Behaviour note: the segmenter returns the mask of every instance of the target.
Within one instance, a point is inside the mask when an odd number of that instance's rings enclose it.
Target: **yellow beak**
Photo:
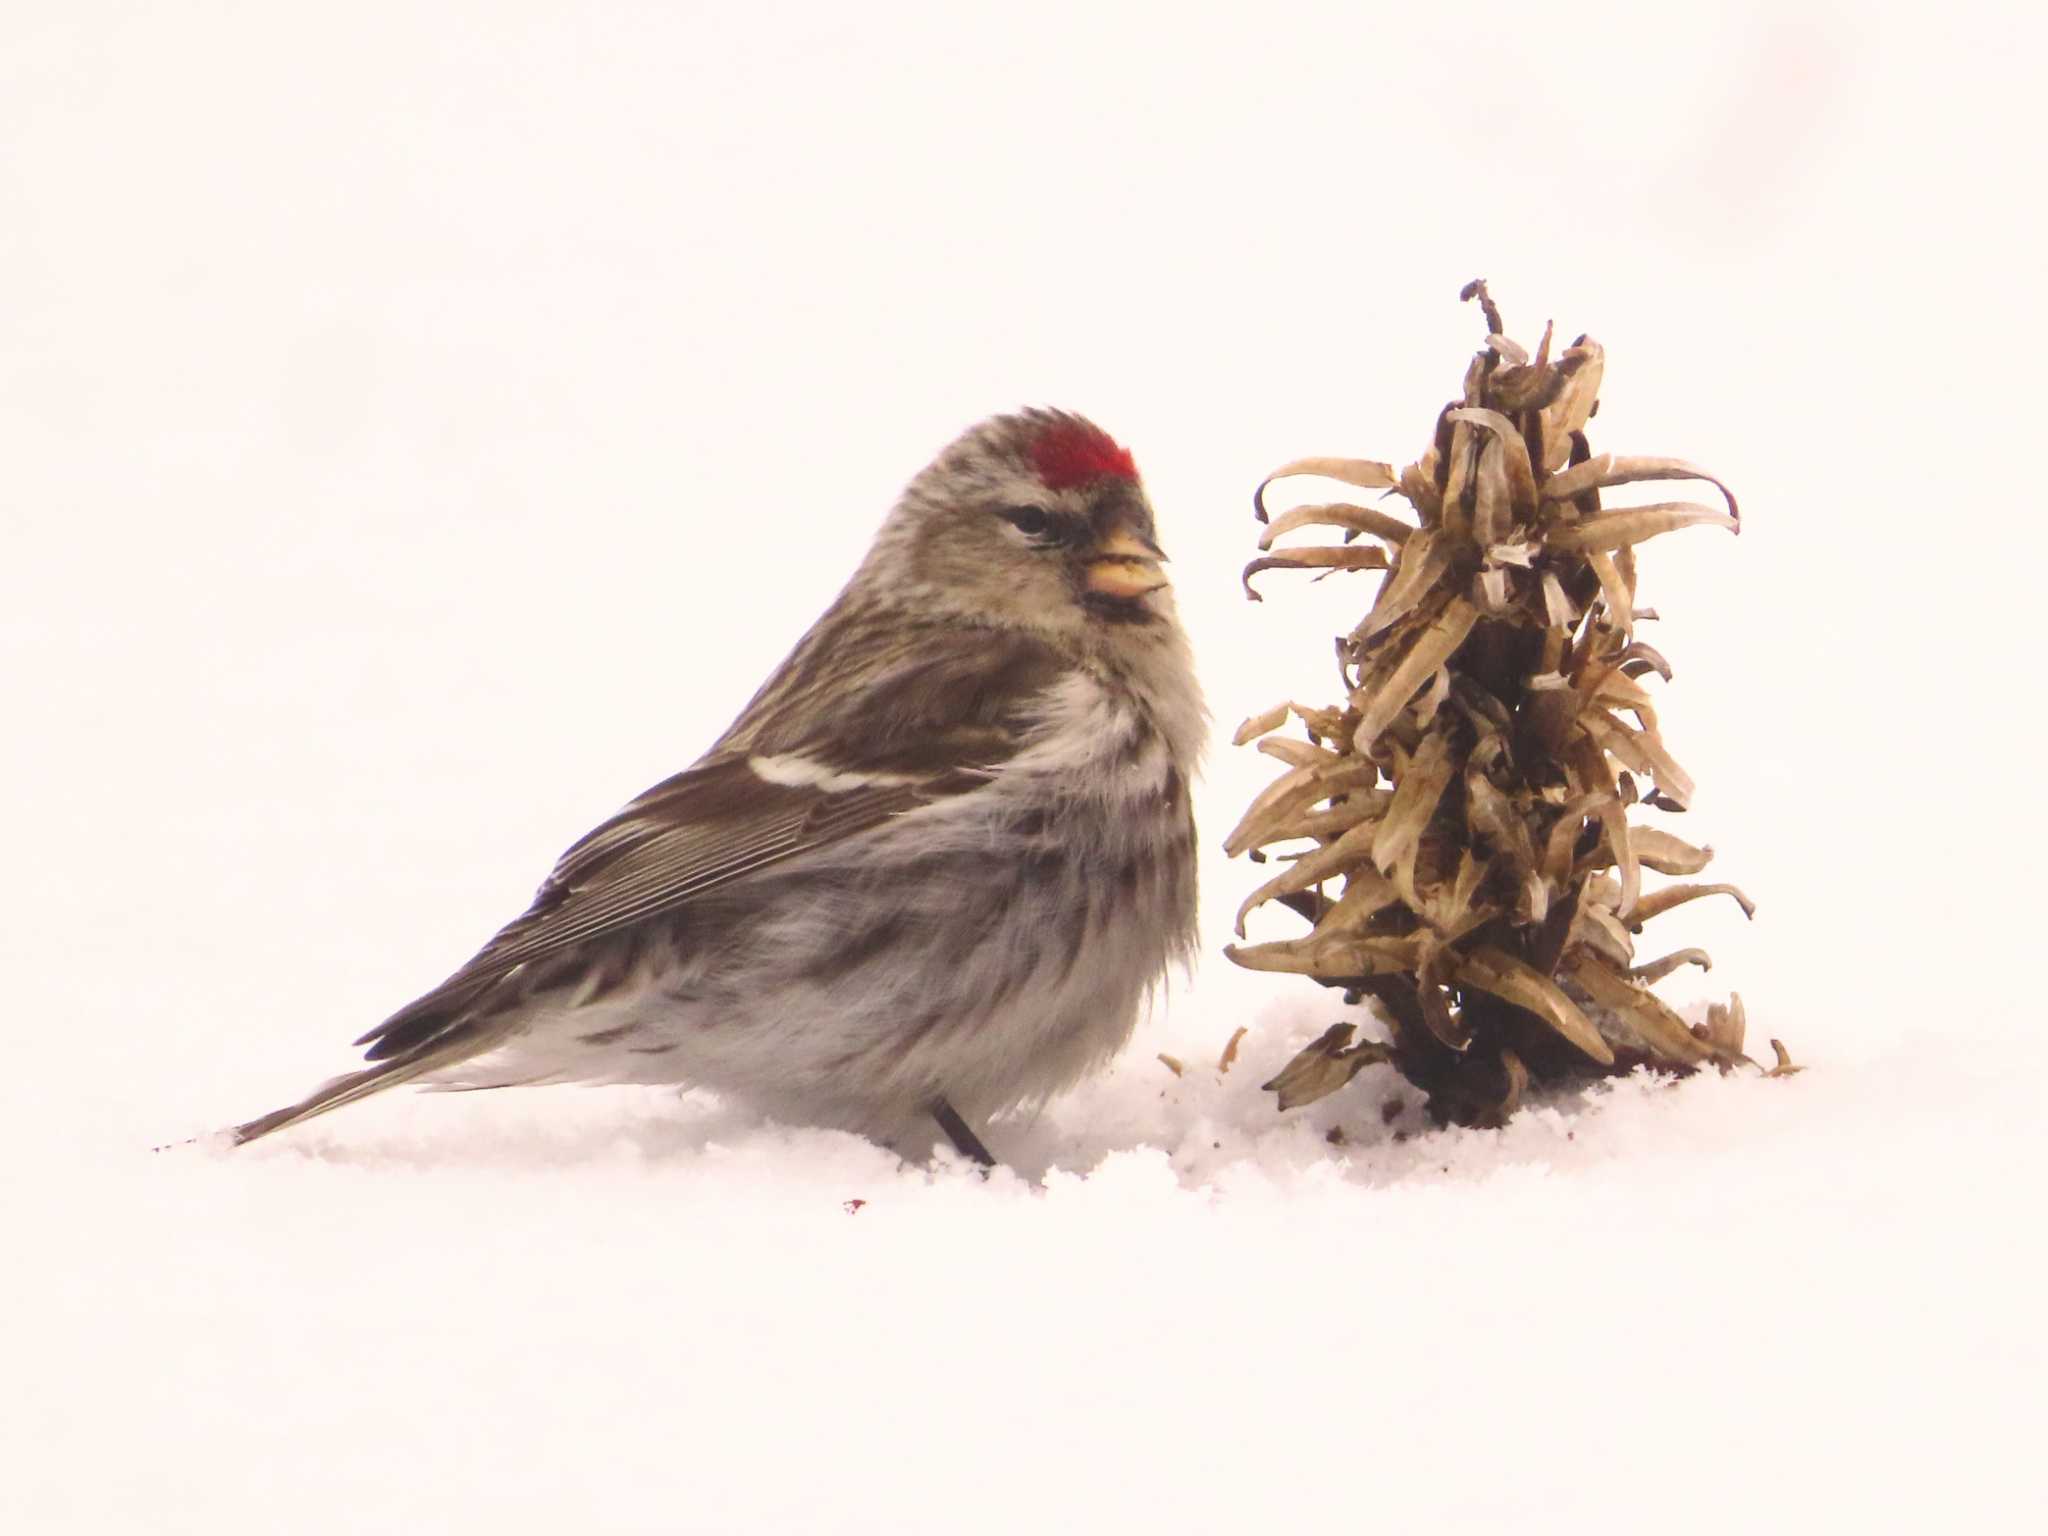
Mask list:
[[[1084,584],[1089,591],[1118,598],[1133,598],[1169,585],[1168,580],[1161,568],[1159,550],[1126,531],[1118,528],[1100,542],[1086,564]]]

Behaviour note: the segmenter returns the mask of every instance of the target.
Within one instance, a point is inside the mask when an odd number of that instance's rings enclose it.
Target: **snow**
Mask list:
[[[1586,5],[1423,18],[1331,5],[1175,16],[1140,7],[674,9],[517,4],[137,8],[90,1],[1,19],[0,686],[11,874],[0,905],[10,1069],[0,1082],[1,1530],[30,1532],[880,1530],[2006,1528],[2039,1508],[2041,1085],[2030,487],[2023,208],[2000,158],[2039,138],[2037,22],[1997,10],[1746,4],[1664,14]],[[1274,574],[1244,603],[1251,485],[1289,457],[1414,454],[1478,335],[1456,287],[1483,273],[1525,343],[1549,316],[1609,349],[1597,448],[1693,457],[1742,495],[1744,534],[1676,533],[1645,551],[1644,585],[1673,663],[1664,735],[1702,787],[1687,826],[1760,904],[1681,907],[1656,928],[1718,961],[1663,988],[1685,1009],[1740,989],[1756,1041],[1786,1039],[1800,1076],[1633,1080],[1533,1104],[1500,1132],[1432,1131],[1386,1068],[1285,1118],[1258,1085],[1343,1010],[1331,995],[1212,959],[1257,872],[1216,845],[1273,763],[1219,745],[1200,791],[1206,961],[1102,1080],[989,1136],[1006,1169],[906,1168],[867,1143],[642,1089],[386,1096],[239,1154],[185,1140],[278,1104],[351,1062],[344,1043],[468,954],[588,825],[701,750],[840,583],[900,482],[967,420],[1027,402],[1082,408],[1132,445],[1153,494],[1220,731],[1282,697],[1330,698],[1327,641],[1366,589]]]
[[[32,1324],[18,1306],[5,1443],[25,1453],[8,1480],[20,1530],[204,1531],[269,1515],[296,1529],[1211,1529],[1366,1516],[1468,1529],[1757,1524],[1844,1529],[1987,1528],[2028,1496],[2041,1353],[2015,1132],[2026,1095],[1921,1057],[1832,1060],[1790,1081],[1623,1082],[1584,1105],[1527,1112],[1502,1132],[1391,1137],[1368,1112],[1341,1155],[1321,1140],[1331,1105],[1284,1125],[1256,1103],[1255,1073],[1286,1046],[1262,1033],[1261,1053],[1223,1079],[1130,1061],[1023,1138],[1025,1173],[909,1172],[850,1136],[759,1127],[710,1107],[612,1091],[406,1101],[244,1158],[66,1147],[58,1172],[17,1190],[9,1230],[32,1232]]]

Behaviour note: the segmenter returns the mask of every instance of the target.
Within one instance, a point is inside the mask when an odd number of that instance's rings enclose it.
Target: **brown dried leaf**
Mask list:
[[[1450,565],[1451,551],[1448,544],[1436,530],[1423,530],[1404,544],[1391,574],[1383,584],[1371,610],[1352,635],[1353,642],[1361,644],[1395,624],[1423,601]]]
[[[1453,943],[1497,915],[1499,909],[1495,904],[1475,902],[1475,896],[1492,871],[1492,862],[1477,859],[1470,850],[1461,850],[1459,866],[1448,889],[1439,885],[1422,892],[1422,901],[1415,908],[1445,945]]]
[[[1509,607],[1509,590],[1506,572],[1497,566],[1486,566],[1475,574],[1472,586],[1471,600],[1485,613],[1496,616],[1505,613]]]
[[[1341,708],[1318,708],[1295,702],[1289,706],[1313,737],[1333,739],[1348,735],[1348,726]]]
[[[1322,809],[1308,809],[1274,826],[1263,844],[1268,845],[1307,838],[1323,841],[1333,839],[1357,824],[1383,815],[1393,795],[1389,790],[1352,791]]]
[[[1573,856],[1587,817],[1599,815],[1605,805],[1617,802],[1611,789],[1589,791],[1569,801],[1563,808],[1547,835],[1542,867],[1545,878],[1555,888],[1561,889],[1573,872]]]
[[[1632,729],[1596,704],[1581,711],[1577,722],[1590,740],[1606,753],[1610,753],[1627,767],[1653,777],[1664,796],[1682,807],[1689,806],[1695,787],[1691,778],[1671,757],[1654,731]]]
[[[1450,412],[1452,421],[1466,422],[1491,434],[1491,441],[1499,446],[1503,454],[1503,467],[1509,499],[1514,507],[1525,515],[1533,513],[1537,504],[1537,487],[1525,439],[1519,427],[1506,415],[1490,409],[1468,407]]]
[[[1576,915],[1567,946],[1587,948],[1623,971],[1633,964],[1634,946],[1628,931],[1606,905],[1596,902],[1582,902]]]
[[[1556,573],[1547,569],[1541,576],[1541,587],[1547,624],[1555,629],[1568,632],[1579,616],[1577,611],[1570,602]]]
[[[1706,1024],[1694,1026],[1693,1032],[1721,1057],[1731,1060],[1743,1058],[1743,1047],[1746,1030],[1746,1014],[1739,993],[1731,993],[1728,1005],[1710,1004]]]
[[[1441,1043],[1452,1051],[1462,1052],[1470,1046],[1471,1036],[1451,1010],[1450,1003],[1442,986],[1434,978],[1426,978],[1416,986],[1417,1005],[1427,1029]]]
[[[1587,491],[1647,481],[1697,480],[1712,484],[1725,496],[1729,515],[1739,521],[1739,509],[1731,489],[1714,474],[1677,458],[1622,456],[1601,453],[1580,464],[1565,467],[1545,482],[1542,493],[1545,500],[1569,500]]]
[[[1503,1047],[1499,1053],[1499,1060],[1505,1080],[1505,1089],[1499,1102],[1486,1117],[1485,1123],[1497,1126],[1505,1125],[1518,1107],[1522,1095],[1529,1081],[1528,1069],[1513,1050]]]
[[[1414,935],[1384,936],[1351,935],[1327,938],[1312,934],[1309,938],[1247,945],[1225,945],[1225,956],[1247,969],[1335,978],[1358,977],[1411,970],[1417,962],[1418,946]]]
[[[1713,858],[1713,849],[1695,846],[1659,829],[1630,825],[1628,834],[1630,843],[1640,864],[1659,873],[1675,875],[1689,875],[1699,873]],[[1604,844],[1581,861],[1579,867],[1583,872],[1610,867],[1614,862],[1611,848]]]
[[[1432,676],[1427,687],[1411,704],[1408,717],[1416,731],[1426,730],[1450,694],[1450,682],[1447,668],[1439,668]]]
[[[1359,570],[1386,569],[1390,563],[1387,553],[1377,546],[1331,546],[1296,549],[1281,555],[1264,556],[1249,562],[1241,575],[1246,596],[1253,601],[1264,601],[1251,584],[1252,577],[1267,569],[1326,569]]]
[[[1651,1052],[1682,1065],[1695,1065],[1709,1058],[1708,1046],[1696,1038],[1678,1015],[1653,994],[1610,969],[1600,959],[1582,952],[1566,961],[1565,974],[1597,1004],[1617,1017]]]
[[[1429,527],[1439,519],[1441,507],[1441,499],[1435,481],[1436,456],[1433,447],[1417,461],[1405,467],[1400,476],[1399,492],[1414,508],[1422,526]]]
[[[1614,1054],[1582,1012],[1547,976],[1495,947],[1484,946],[1463,957],[1456,973],[1458,981],[1492,994],[1537,1016],[1596,1062],[1611,1066]]]
[[[1691,875],[1700,872],[1713,858],[1714,850],[1710,847],[1696,846],[1661,830],[1645,827],[1632,827],[1629,834],[1630,842],[1642,864],[1659,873],[1670,875]]]
[[[1541,553],[1541,545],[1530,542],[1497,542],[1484,549],[1484,558],[1491,564],[1510,565],[1522,569],[1532,569],[1535,557]]]
[[[1487,393],[1491,404],[1506,412],[1517,413],[1541,409],[1555,402],[1569,376],[1547,365],[1541,353],[1527,365],[1504,365],[1496,369],[1489,382]]]
[[[1586,680],[1592,684],[1589,697],[1614,708],[1627,709],[1646,719],[1646,728],[1654,729],[1655,701],[1645,689],[1610,662],[1602,666],[1597,674],[1590,674]]]
[[[1232,742],[1233,746],[1241,746],[1276,729],[1285,723],[1290,707],[1286,702],[1247,718],[1233,734]]]
[[[1616,658],[1625,674],[1631,677],[1639,677],[1653,670],[1667,683],[1672,679],[1672,670],[1668,662],[1655,648],[1637,639],[1625,647]]]
[[[1255,798],[1235,829],[1226,838],[1224,846],[1227,855],[1235,856],[1267,840],[1264,836],[1256,835],[1255,829],[1284,806],[1290,813],[1322,797],[1315,769],[1303,767],[1293,770],[1274,781]]]
[[[1529,355],[1525,349],[1509,338],[1496,332],[1488,335],[1485,344],[1492,350],[1506,363],[1516,366],[1526,366],[1529,361]]]
[[[1630,978],[1646,986],[1666,978],[1688,963],[1697,966],[1704,970],[1711,970],[1712,962],[1708,952],[1698,948],[1685,948],[1630,970]]]
[[[1481,405],[1485,386],[1490,374],[1493,361],[1483,349],[1471,358],[1464,377],[1461,394],[1464,405],[1468,407],[1477,407]]]
[[[1397,480],[1391,466],[1383,462],[1337,457],[1311,457],[1291,461],[1272,472],[1261,482],[1254,495],[1255,513],[1260,521],[1266,521],[1268,516],[1264,503],[1265,490],[1275,481],[1289,476],[1308,475],[1335,480],[1366,489],[1389,489],[1397,487]]]
[[[1420,841],[1458,764],[1455,745],[1449,731],[1433,730],[1424,738],[1398,778],[1391,807],[1374,827],[1375,838],[1371,846],[1372,863],[1382,874],[1389,875],[1414,907],[1413,868]]]
[[[1556,366],[1569,375],[1554,402],[1539,412],[1544,472],[1555,473],[1566,464],[1570,456],[1573,435],[1583,430],[1596,406],[1604,369],[1604,354],[1598,343],[1583,337],[1559,358]]]
[[[1478,447],[1473,429],[1468,424],[1456,420],[1457,412],[1452,410],[1445,418],[1454,424],[1447,458],[1449,470],[1442,496],[1442,525],[1446,533],[1461,543],[1470,537],[1471,527],[1464,501],[1466,492],[1476,471]]]
[[[1342,759],[1336,766],[1295,768],[1275,780],[1257,796],[1223,846],[1227,855],[1234,856],[1277,839],[1275,831],[1309,806],[1332,796],[1370,789],[1377,779],[1378,765],[1363,759]]]
[[[1614,551],[1670,531],[1692,526],[1720,526],[1739,532],[1739,523],[1733,518],[1698,503],[1672,502],[1605,512],[1578,522],[1561,522],[1552,527],[1548,541],[1552,549],[1568,551]]]
[[[1348,1045],[1356,1026],[1341,1022],[1330,1027],[1317,1040],[1297,1054],[1275,1077],[1261,1087],[1276,1094],[1281,1113],[1316,1101],[1344,1087],[1365,1067],[1391,1059],[1387,1046],[1369,1041]]]
[[[1637,929],[1658,915],[1686,902],[1714,895],[1726,895],[1735,900],[1742,909],[1746,918],[1754,918],[1755,905],[1740,888],[1732,884],[1681,884],[1666,887],[1642,896],[1632,912],[1621,914]]]
[[[1511,496],[1502,449],[1498,440],[1489,440],[1481,451],[1477,465],[1473,513],[1473,538],[1481,547],[1494,544],[1506,529],[1511,518]]]
[[[1344,893],[1315,926],[1314,938],[1322,940],[1356,936],[1370,918],[1399,899],[1399,894],[1391,883],[1370,868],[1360,868],[1347,875]]]
[[[1604,753],[1592,739],[1582,735],[1571,743],[1571,764],[1588,790],[1601,792],[1605,798],[1595,809],[1614,859],[1619,878],[1619,896],[1613,905],[1618,916],[1625,919],[1630,917],[1640,892],[1640,867],[1629,841],[1624,811],[1614,790],[1615,782]]]
[[[1273,757],[1294,767],[1311,767],[1334,766],[1345,760],[1330,750],[1305,741],[1287,737],[1267,736],[1258,740],[1257,749],[1261,754]]]
[[[1595,551],[1588,554],[1587,562],[1600,581],[1602,599],[1609,621],[1625,636],[1631,632],[1633,609],[1633,588],[1625,581],[1613,559],[1607,552]]]
[[[1392,515],[1369,508],[1345,503],[1328,503],[1296,507],[1274,519],[1259,537],[1259,549],[1270,549],[1277,539],[1302,527],[1329,526],[1369,535],[1396,544],[1402,543],[1416,531],[1413,526]]]
[[[1603,873],[1584,880],[1581,885],[1585,900],[1605,905],[1611,910],[1619,903],[1621,891],[1620,883],[1613,876]]]
[[[1239,907],[1234,925],[1239,938],[1245,937],[1245,918],[1257,907],[1284,894],[1304,890],[1346,873],[1351,865],[1367,856],[1379,828],[1379,823],[1368,821],[1352,827],[1334,842],[1305,854],[1253,891]]]
[[[1386,728],[1423,683],[1446,662],[1468,635],[1479,617],[1478,610],[1462,598],[1453,596],[1434,620],[1417,637],[1393,671],[1365,704],[1353,740],[1356,750],[1368,754]]]
[[[1503,792],[1478,767],[1468,767],[1465,775],[1467,824],[1472,834],[1492,845],[1518,873],[1536,869],[1537,857],[1526,819]]]

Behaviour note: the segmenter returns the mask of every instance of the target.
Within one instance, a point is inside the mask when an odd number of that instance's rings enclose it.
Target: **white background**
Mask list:
[[[1988,1523],[2041,1498],[2018,1434],[2044,1354],[2030,1276],[2040,1193],[2038,614],[2039,26],[2012,8],[1825,5],[1181,8],[1094,5],[6,4],[0,18],[0,794],[7,812],[0,1160],[9,1391],[0,1402],[0,1502],[23,1530],[708,1529],[1223,1528],[1305,1518],[1469,1528]],[[1336,1013],[1322,994],[1205,963],[1102,1084],[993,1137],[1018,1168],[989,1184],[695,1100],[604,1090],[377,1102],[245,1155],[147,1149],[268,1109],[349,1063],[345,1042],[466,957],[588,824],[699,753],[842,582],[901,483],[973,419],[1028,403],[1082,409],[1134,448],[1157,508],[1220,733],[1280,697],[1335,698],[1328,646],[1371,589],[1273,574],[1244,602],[1251,486],[1298,454],[1413,458],[1481,333],[1457,287],[1481,274],[1530,345],[1547,317],[1609,349],[1596,447],[1699,459],[1741,493],[1745,532],[1677,534],[1645,550],[1643,583],[1675,665],[1664,734],[1702,786],[1689,827],[1760,903],[1756,923],[1701,905],[1660,920],[1812,1068],[1794,1081],[1642,1085],[1538,1108],[1504,1133],[1393,1137],[1380,1078],[1283,1122],[1256,1084]],[[1216,848],[1271,762],[1220,746],[1200,798],[1209,951],[1255,873]],[[1209,1061],[1238,1023],[1255,1024],[1237,1072],[1170,1078],[1155,1052]]]

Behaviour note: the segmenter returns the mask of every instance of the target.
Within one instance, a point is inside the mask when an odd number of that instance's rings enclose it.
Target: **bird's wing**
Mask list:
[[[438,1038],[480,997],[516,968],[630,926],[788,858],[846,839],[923,805],[972,791],[1017,750],[1034,716],[1034,703],[1068,668],[1052,651],[1028,637],[980,631],[969,642],[906,647],[902,664],[880,668],[870,686],[805,691],[783,710],[765,688],[744,738],[729,734],[712,756],[648,790],[571,847],[559,860],[527,912],[501,930],[462,969],[358,1040],[372,1061],[386,1060]]]

